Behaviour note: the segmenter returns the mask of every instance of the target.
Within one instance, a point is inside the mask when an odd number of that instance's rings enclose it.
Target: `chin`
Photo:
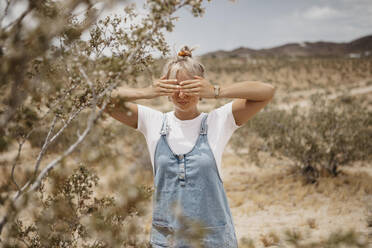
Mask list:
[[[190,107],[181,105],[180,107],[180,105],[176,105],[175,108],[176,108],[183,111],[187,111]]]
[[[189,103],[185,105],[177,104],[175,106],[176,108],[183,111],[186,111],[193,108],[193,105]]]

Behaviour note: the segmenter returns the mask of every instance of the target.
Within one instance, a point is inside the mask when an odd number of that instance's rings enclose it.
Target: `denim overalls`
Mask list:
[[[164,247],[191,248],[192,246],[186,242],[186,240],[177,235],[177,230],[180,230],[181,225],[179,219],[174,213],[172,209],[174,203],[182,209],[182,215],[193,220],[202,221],[208,234],[201,240],[202,247],[211,248],[238,248],[232,217],[227,199],[217,167],[214,156],[207,139],[207,126],[206,121],[209,114],[204,115],[201,124],[200,133],[194,146],[191,151],[185,154],[175,154],[171,149],[168,143],[167,138],[168,130],[167,115],[164,113],[161,131],[161,136],[156,147],[154,157],[154,185],[152,227],[151,226],[150,242],[153,247]]]

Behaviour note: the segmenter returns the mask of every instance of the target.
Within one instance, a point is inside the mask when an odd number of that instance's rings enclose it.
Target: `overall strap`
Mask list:
[[[206,135],[207,133],[208,126],[206,122],[208,115],[207,113],[206,115],[204,115],[202,120],[201,123],[200,134]]]
[[[167,135],[168,133],[167,117],[166,113],[163,113],[163,118],[161,132],[160,130],[160,135]]]

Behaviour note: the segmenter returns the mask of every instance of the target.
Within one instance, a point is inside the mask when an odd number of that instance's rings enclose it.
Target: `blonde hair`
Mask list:
[[[171,58],[165,65],[163,68],[163,75],[168,79],[176,79],[177,73],[180,71],[185,72],[191,76],[197,76],[204,77],[205,68],[203,64],[202,64],[197,60],[193,58],[192,57],[192,51],[196,49],[196,47],[191,48],[191,49],[187,46],[183,46],[175,57]]]

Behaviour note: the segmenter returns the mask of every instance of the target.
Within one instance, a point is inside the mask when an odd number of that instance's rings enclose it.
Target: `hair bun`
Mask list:
[[[188,46],[184,46],[180,51],[178,54],[178,56],[184,57],[189,56],[187,57],[192,57],[192,49],[190,50]]]

